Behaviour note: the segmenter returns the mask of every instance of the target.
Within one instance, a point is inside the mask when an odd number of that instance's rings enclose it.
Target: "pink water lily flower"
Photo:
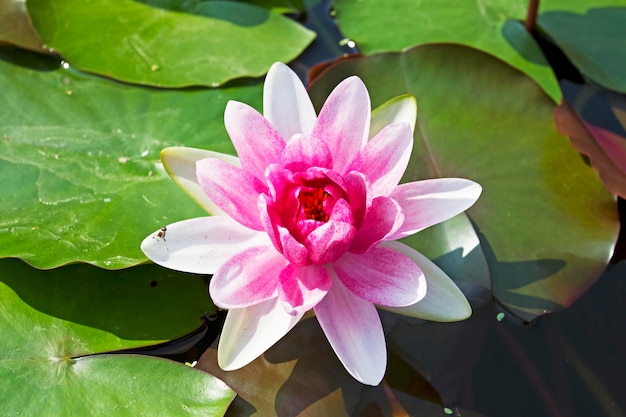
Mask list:
[[[167,148],[161,155],[169,175],[214,216],[187,220],[167,226],[166,236],[161,230],[145,239],[141,248],[152,261],[171,269],[212,275],[210,293],[215,305],[229,310],[218,346],[218,363],[224,370],[236,370],[252,361],[280,340],[311,308],[340,361],[351,375],[365,384],[376,385],[383,379],[387,358],[385,340],[376,306],[412,316],[441,321],[463,320],[472,313],[466,298],[447,275],[414,249],[396,241],[464,211],[476,201],[482,188],[470,180],[455,178],[425,180],[398,185],[411,156],[416,112],[415,99],[403,95],[384,104],[372,114],[367,89],[358,77],[350,77],[335,87],[317,116],[303,84],[287,66],[277,63],[268,72],[264,92],[264,116],[246,104],[230,101],[225,109],[225,125],[239,157],[191,148]]]

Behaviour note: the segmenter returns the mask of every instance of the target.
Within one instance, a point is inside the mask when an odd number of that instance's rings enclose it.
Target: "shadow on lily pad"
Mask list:
[[[507,278],[491,283],[495,299],[506,309],[525,321],[530,321],[537,315],[559,310],[565,307],[549,299],[530,295],[527,290],[531,293],[535,286],[545,286],[541,293],[550,294],[552,290],[550,283],[546,282],[545,278],[552,276],[564,268],[567,263],[561,259],[539,259],[527,261],[509,262],[499,261],[496,257],[492,247],[483,235],[479,234],[481,241],[481,245],[488,263],[491,274]]]
[[[121,339],[153,341],[171,340],[192,332],[201,326],[204,313],[215,310],[207,294],[206,281],[200,277],[171,271],[152,265],[141,266],[121,271],[109,271],[85,264],[75,264],[51,270],[37,270],[17,259],[1,259],[0,264],[0,280],[14,291],[28,306],[44,314],[114,334]]]

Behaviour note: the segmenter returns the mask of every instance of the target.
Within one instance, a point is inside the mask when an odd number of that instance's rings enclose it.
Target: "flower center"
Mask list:
[[[329,215],[324,210],[324,201],[331,195],[322,188],[313,188],[315,189],[304,191],[302,189],[298,195],[298,199],[301,205],[301,209],[306,219],[319,221],[320,222],[327,222],[329,219]]]

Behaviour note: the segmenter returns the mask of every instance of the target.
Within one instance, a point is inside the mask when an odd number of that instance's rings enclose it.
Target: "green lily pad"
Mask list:
[[[0,44],[7,43],[35,51],[44,52],[45,50],[42,43],[32,25],[26,9],[24,0],[0,0]]]
[[[128,416],[151,415],[186,416],[193,415],[222,416],[233,397],[232,391],[217,379],[184,365],[157,358],[134,355],[96,355],[100,353],[153,344],[189,333],[200,325],[202,315],[214,309],[206,293],[206,283],[196,276],[170,272],[151,266],[136,267],[131,270],[112,272],[85,265],[73,265],[49,271],[36,270],[15,259],[0,260],[0,330],[4,336],[0,340],[0,398],[4,415],[93,415]]]
[[[595,82],[604,87],[622,93],[626,93],[626,79],[624,71],[626,67],[626,7],[607,7],[589,9],[585,15],[559,11],[555,11],[542,14],[538,19],[538,24],[565,54],[578,70]],[[626,6],[626,2],[621,3]]]
[[[57,61],[21,51],[0,52],[0,109],[0,176],[3,180],[0,196],[0,257],[18,257],[39,268],[50,268],[72,262],[85,262],[112,269],[127,267],[147,261],[138,246],[146,235],[175,221],[207,214],[173,183],[162,168],[159,153],[164,147],[180,145],[208,147],[221,152],[235,152],[223,125],[223,113],[227,100],[235,99],[259,106],[262,99],[262,86],[258,83],[215,90],[160,90],[132,87],[60,68]]]
[[[290,61],[300,54],[313,39],[315,34],[294,21],[263,8],[235,1],[208,1],[188,4],[183,11],[172,11],[130,0],[116,0],[114,7],[108,0],[97,0],[86,2],[79,0],[29,0],[27,6],[34,25],[45,44],[62,55],[69,64],[85,71],[107,76],[127,82],[166,87],[178,87],[194,85],[217,86],[236,78],[262,76],[275,61]]]
[[[585,164],[566,138],[558,134],[553,123],[554,104],[528,77],[488,55],[466,47],[442,44],[417,47],[401,53],[390,53],[342,61],[329,68],[312,86],[311,93],[315,103],[321,103],[338,80],[354,74],[360,76],[368,87],[374,107],[392,96],[410,93],[418,100],[418,118],[413,155],[403,181],[435,177],[462,177],[474,180],[484,186],[481,198],[467,213],[480,239],[480,245],[488,263],[493,292],[499,301],[525,320],[568,306],[594,282],[604,269],[612,253],[618,230],[615,202],[591,168]],[[472,234],[459,229],[457,240],[474,239]],[[429,252],[428,242],[412,245],[418,250]],[[444,236],[436,244],[450,247]]]
[[[343,33],[357,43],[362,52],[369,54],[386,51],[398,51],[414,45],[435,42],[454,42],[474,47],[490,53],[530,76],[556,101],[560,100],[561,94],[557,81],[537,45],[521,24],[526,14],[527,0],[488,1],[470,2],[463,0],[447,0],[417,3],[411,0],[386,1],[366,0],[336,0],[337,21]],[[541,13],[551,10],[565,10],[575,12],[583,12],[591,6],[586,0],[555,0],[541,3]],[[592,7],[626,4],[623,0],[595,0]],[[585,31],[577,25],[573,30]]]

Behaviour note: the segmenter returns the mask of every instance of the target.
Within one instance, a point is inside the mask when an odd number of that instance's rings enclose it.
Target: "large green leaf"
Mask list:
[[[300,54],[314,38],[314,33],[289,19],[263,8],[235,1],[218,1],[190,2],[184,12],[172,11],[130,0],[29,0],[27,6],[35,27],[46,45],[60,53],[69,64],[82,70],[108,76],[128,82],[157,86],[176,87],[194,85],[218,86],[230,80],[241,77],[257,77],[263,75],[275,61],[290,61]]]
[[[462,0],[447,0],[420,2],[409,0],[386,1],[368,0],[335,0],[338,24],[345,35],[356,41],[363,52],[370,54],[375,52],[399,50],[413,45],[432,42],[455,42],[475,47],[494,55],[530,76],[557,102],[560,97],[560,90],[553,74],[538,47],[519,21],[524,19],[528,0],[492,0],[473,2]],[[586,0],[553,0],[541,2],[541,12],[552,10],[566,10],[574,12],[583,12],[592,6]],[[626,4],[625,0],[594,0],[593,7]],[[574,30],[585,31],[578,26]]]
[[[434,177],[465,177],[479,182],[484,190],[480,200],[467,212],[477,232],[488,263],[495,297],[527,321],[540,314],[568,306],[598,278],[611,255],[618,230],[614,198],[606,191],[593,169],[587,166],[565,138],[556,132],[553,121],[554,103],[526,76],[492,57],[469,48],[455,45],[427,45],[398,53],[383,54],[340,62],[326,71],[312,87],[311,93],[317,103],[321,103],[333,86],[348,75],[359,74],[369,88],[374,107],[394,95],[412,93],[418,100],[418,126],[416,130],[414,151],[404,181]],[[472,232],[462,225],[455,240],[474,239]],[[410,242],[418,250],[437,252],[428,246],[431,242]],[[431,240],[449,251],[454,246],[447,243],[448,237]]]
[[[159,153],[166,146],[181,145],[205,147],[224,152],[235,152],[223,126],[223,111],[228,99],[237,99],[258,106],[262,98],[261,84],[213,90],[171,91],[132,87],[62,69],[56,61],[17,51],[0,53],[0,133],[0,177],[3,185],[0,197],[0,257],[20,257],[38,268],[49,268],[76,261],[87,262],[108,268],[122,268],[146,261],[138,245],[146,235],[169,223],[206,214],[172,182],[162,168]]]
[[[15,259],[0,260],[0,361],[0,400],[3,416],[28,415],[36,416],[85,415],[136,416],[186,416],[190,415],[221,416],[234,396],[221,381],[183,365],[161,359],[130,355],[92,355],[98,353],[147,345],[182,336],[200,326],[204,314],[214,309],[206,293],[206,283],[198,277],[163,270],[153,266],[143,266],[124,271],[107,271],[86,265],[73,265],[49,271],[36,270]]]
[[[592,80],[602,86],[626,94],[626,78],[625,74],[626,62],[626,7],[607,7],[590,9],[584,15],[567,12],[555,11],[542,14],[538,20],[541,29],[546,32],[578,69]],[[621,3],[626,6],[626,2]]]

